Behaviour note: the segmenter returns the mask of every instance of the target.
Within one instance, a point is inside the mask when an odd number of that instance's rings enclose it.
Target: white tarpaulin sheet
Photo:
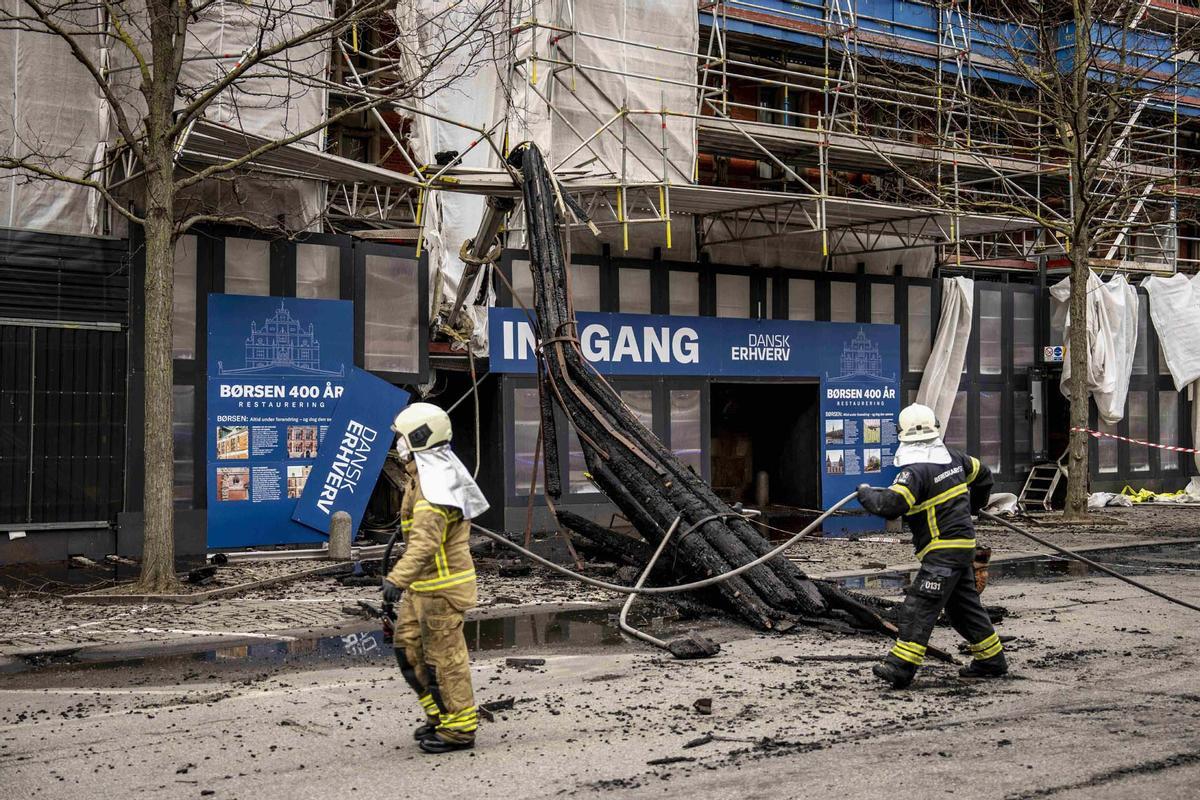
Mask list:
[[[204,116],[212,121],[269,138],[281,138],[300,133],[320,124],[326,117],[327,92],[313,86],[328,73],[330,37],[321,36],[288,49],[252,69],[229,88],[217,95],[204,109]],[[266,48],[300,35],[332,14],[329,0],[292,0],[284,6],[249,4],[232,0],[217,0],[206,7],[188,27],[187,59],[181,70],[180,87],[184,97],[194,97],[219,81],[245,52],[256,47]],[[287,228],[319,230],[322,211],[323,182],[256,175],[248,180],[210,182],[190,194],[179,210],[188,213],[213,211],[240,215],[267,225],[277,224],[281,215]],[[298,145],[320,150],[325,134],[319,130],[299,141]]]
[[[477,46],[465,48],[434,68],[424,81],[428,93],[418,102],[444,119],[416,118],[413,150],[419,160],[430,164],[438,151],[464,152],[463,167],[496,167],[500,158],[481,138],[477,130],[494,131],[493,139],[513,146],[526,140],[538,144],[552,168],[573,170],[601,179],[646,182],[690,183],[695,159],[696,63],[699,29],[696,4],[651,0],[605,0],[567,5],[546,0],[518,0],[483,29],[496,40],[496,53]],[[465,267],[457,255],[463,242],[475,234],[485,204],[482,198],[456,193],[430,192],[425,204],[424,233],[430,255],[432,311],[452,301]],[[464,29],[461,19],[445,17],[445,3],[423,0],[402,13],[408,29],[417,31],[420,51],[438,50],[447,29]],[[651,247],[665,245],[665,223],[630,225],[630,251],[647,256]],[[624,252],[621,228],[608,226],[598,241],[589,234],[575,238],[585,252],[608,242]],[[673,258],[691,257],[690,223],[687,218],[675,221]],[[485,353],[484,318],[475,313],[475,352]],[[615,219],[602,205],[592,210],[601,224]],[[501,68],[510,59],[517,65],[510,73]],[[569,37],[547,27],[576,31]],[[509,220],[519,230],[520,215]],[[467,123],[473,131],[445,120]],[[523,244],[510,236],[509,247]]]
[[[1136,291],[1121,274],[1104,283],[1093,273],[1089,273],[1087,303],[1088,369],[1087,386],[1096,403],[1099,417],[1105,424],[1114,425],[1123,418],[1137,342],[1138,300]],[[1066,278],[1050,288],[1053,303],[1052,325],[1061,329],[1064,346],[1063,368],[1060,386],[1063,396],[1070,397],[1069,381],[1071,373],[1069,341],[1071,320],[1069,315],[1070,279]]]
[[[71,53],[66,42],[54,35],[10,29],[0,32],[0,153],[34,162],[38,166],[76,179],[90,177],[95,165],[101,163],[100,144],[108,140],[107,119],[99,88]],[[77,185],[36,178],[31,174],[0,170],[0,227],[40,230],[64,234],[84,235],[101,233],[99,198],[93,190]],[[100,64],[101,40],[90,36],[77,39],[87,59]],[[77,24],[93,27],[99,23],[101,8],[81,9],[71,17]],[[8,14],[29,14],[22,0],[0,0]]]
[[[696,4],[661,0],[596,0],[574,4],[571,15],[559,3],[525,0],[531,18],[575,31],[574,36],[550,35],[543,27],[520,36],[509,123],[514,142],[529,139],[538,143],[552,167],[582,169],[595,176],[636,181],[691,182],[695,158],[696,56],[700,36]],[[661,111],[677,114],[663,118]]]
[[[1176,389],[1180,391],[1200,378],[1200,275],[1192,276],[1177,274],[1170,277],[1148,277],[1140,284],[1148,291],[1150,316],[1155,328],[1168,370],[1172,376]]]
[[[498,167],[500,157],[477,131],[490,130],[495,141],[502,141],[503,128],[495,123],[503,119],[504,107],[500,68],[504,55],[491,44],[506,40],[505,17],[492,8],[492,19],[487,21],[460,46],[450,46],[449,38],[471,30],[479,10],[492,5],[482,0],[449,10],[438,0],[423,0],[400,11],[402,27],[415,32],[414,53],[406,68],[410,75],[422,76],[425,94],[415,102],[435,116],[415,116],[410,146],[418,163],[434,164],[436,154],[450,151],[462,154],[460,167],[475,168]],[[453,302],[466,265],[457,257],[463,242],[475,235],[487,200],[481,195],[432,191],[426,195],[423,212],[424,244],[430,256],[430,310],[435,314],[440,304]],[[476,352],[486,354],[486,320],[468,307],[479,289],[475,288],[467,298],[467,314],[475,321],[473,340]],[[449,53],[430,64],[423,60],[439,53]],[[489,289],[488,305],[495,300]],[[477,284],[486,276],[481,271]]]
[[[942,279],[942,307],[935,340],[928,360],[924,368],[916,402],[929,406],[933,410],[942,430],[946,430],[958,391],[972,330],[973,310],[973,280],[963,277]]]
[[[0,148],[19,158],[41,153],[40,166],[77,178],[89,175],[119,135],[101,89],[60,38],[48,33],[0,31]],[[254,69],[205,105],[206,118],[273,139],[305,131],[326,118],[326,92],[313,86],[327,76],[330,40],[326,35],[286,50]],[[329,18],[330,0],[297,0],[284,8],[224,0],[215,0],[189,19],[186,50],[178,87],[180,106],[204,94],[253,47],[269,47]],[[281,217],[291,229],[313,228],[320,221],[323,188],[319,181],[268,178],[258,174],[251,180],[211,182],[184,194],[177,203],[178,214],[234,214],[274,226]],[[12,172],[0,175],[0,226],[76,234],[104,233],[104,208],[92,190],[60,182],[37,180]],[[61,25],[78,33],[73,39],[98,69],[111,69],[109,85],[134,128],[140,124],[145,102],[139,87],[140,74],[130,48],[119,44],[102,51],[105,40],[95,34],[104,23],[101,6],[81,8],[68,19],[62,9],[53,12]],[[148,61],[150,51],[146,11],[139,3],[113,7],[133,45]],[[298,144],[320,150],[324,133],[316,132]],[[10,13],[21,13],[21,0],[1,0]]]
[[[696,53],[700,41],[697,5],[665,0],[596,0],[586,3],[565,4],[543,0],[520,0],[514,4],[514,27],[534,19],[562,30],[527,27],[515,39],[515,67],[510,83],[506,123],[510,142],[536,141],[552,168],[586,175],[594,181],[621,181],[628,185],[653,183],[691,184],[695,167]],[[575,253],[599,253],[606,244],[618,255],[649,258],[655,248],[663,248],[665,258],[688,261],[695,257],[692,216],[673,214],[671,243],[667,243],[666,224],[657,220],[620,226],[614,225],[616,204],[598,203],[588,211],[601,226],[601,236],[576,232],[571,241]],[[645,205],[648,197],[636,189],[625,192],[626,207]],[[650,186],[649,203],[657,203],[657,190]],[[644,207],[636,216],[647,217]]]
[[[1155,327],[1163,356],[1177,390],[1182,391],[1187,387],[1192,406],[1191,427],[1194,443],[1200,435],[1200,275],[1189,276],[1177,274],[1168,278],[1150,276],[1141,283],[1149,295],[1151,321]],[[1187,491],[1200,499],[1200,479],[1192,478]],[[1194,463],[1200,470],[1200,454],[1193,454]]]

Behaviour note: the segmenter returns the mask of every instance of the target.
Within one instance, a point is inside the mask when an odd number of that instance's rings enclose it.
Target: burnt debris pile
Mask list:
[[[622,512],[649,545],[613,533],[569,512],[553,509],[560,524],[587,540],[589,548],[603,552],[615,562],[644,567],[652,545],[657,545],[678,516],[682,534],[671,540],[653,582],[676,583],[707,578],[747,564],[772,549],[767,540],[726,504],[630,412],[613,389],[584,358],[580,349],[558,216],[568,213],[566,196],[557,190],[539,150],[530,144],[515,151],[511,163],[521,171],[536,316],[542,441],[557,442],[554,406],[558,406],[577,433],[591,479]],[[780,556],[691,598],[730,611],[751,625],[765,630],[787,628],[799,622],[844,618],[857,626],[879,629],[886,625],[873,609],[831,584],[812,580],[789,560]],[[552,508],[562,492],[561,470],[555,446],[543,448],[544,490]]]

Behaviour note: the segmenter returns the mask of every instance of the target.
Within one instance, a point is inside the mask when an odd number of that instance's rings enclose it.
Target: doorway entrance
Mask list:
[[[820,508],[821,490],[821,463],[819,429],[819,384],[815,382],[793,383],[767,382],[714,382],[710,383],[710,444],[712,487],[723,500],[762,508],[775,522],[789,517],[811,517],[804,510]]]
[[[1062,393],[1059,387],[1063,370],[1059,368],[1048,370],[1046,379],[1044,395],[1046,399],[1045,410],[1046,442],[1047,458],[1052,461],[1056,460],[1066,452],[1070,441],[1070,402]]]

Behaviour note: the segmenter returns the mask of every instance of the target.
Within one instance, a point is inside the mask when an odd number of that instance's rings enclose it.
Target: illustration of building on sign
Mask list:
[[[312,323],[305,325],[290,312],[282,302],[272,315],[262,322],[252,321],[249,334],[244,341],[244,366],[240,368],[226,368],[224,362],[218,362],[218,375],[261,374],[284,375],[289,374],[326,377],[344,377],[345,365],[339,365],[338,370],[326,370],[321,368],[321,347]]]
[[[313,370],[320,369],[320,346],[311,323],[306,328],[282,305],[260,326],[255,322],[251,322],[251,332],[246,341],[246,368],[256,368],[279,366],[293,366]]]
[[[860,329],[857,335],[851,340],[845,343],[841,357],[841,371],[843,376],[858,375],[880,377],[882,373],[882,358],[878,344],[867,337],[864,331]]]

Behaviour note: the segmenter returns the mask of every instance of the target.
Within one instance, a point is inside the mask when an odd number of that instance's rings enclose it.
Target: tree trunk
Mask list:
[[[1068,150],[1069,154],[1072,227],[1071,271],[1069,352],[1071,369],[1070,388],[1070,432],[1067,499],[1064,516],[1069,519],[1084,519],[1087,515],[1087,501],[1089,492],[1088,435],[1082,430],[1088,427],[1089,415],[1088,372],[1089,362],[1088,337],[1088,296],[1090,269],[1088,261],[1092,242],[1092,163],[1088,148],[1093,140],[1089,111],[1091,96],[1089,74],[1091,59],[1091,35],[1075,35],[1073,43],[1074,57],[1069,86],[1070,116]],[[1076,32],[1091,32],[1092,9],[1091,3],[1082,2],[1072,6]]]
[[[188,18],[186,5],[157,0],[148,0],[151,61],[140,89],[146,102],[144,156],[145,313],[144,318],[144,424],[143,563],[137,590],[144,593],[162,593],[176,590],[173,497],[174,454],[172,428],[173,407],[172,340],[174,248],[177,235],[174,216],[175,176],[173,122],[177,88]]]
[[[145,307],[144,330],[145,369],[144,410],[144,532],[142,568],[137,590],[143,593],[161,593],[176,589],[173,512],[172,355],[173,259],[174,254],[173,181],[170,147],[153,147],[157,164],[147,170],[145,241]]]
[[[1067,497],[1064,515],[1070,519],[1081,519],[1087,516],[1087,501],[1089,494],[1089,436],[1081,430],[1087,428],[1089,422],[1088,359],[1088,286],[1090,274],[1087,256],[1090,246],[1090,240],[1086,233],[1075,241],[1071,253],[1072,264],[1069,308],[1070,322],[1068,343],[1071,373],[1069,381],[1070,399],[1070,434]]]

